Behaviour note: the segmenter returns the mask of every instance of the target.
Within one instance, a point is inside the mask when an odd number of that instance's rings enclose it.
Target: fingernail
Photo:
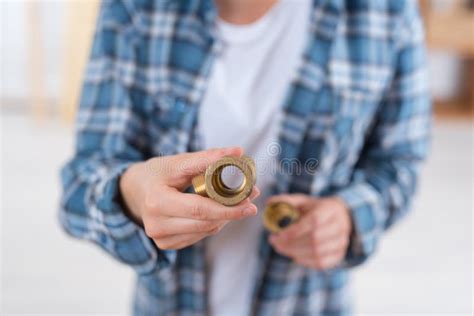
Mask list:
[[[256,207],[253,205],[249,206],[244,209],[244,214],[247,215],[256,215],[257,211]]]
[[[241,148],[239,147],[235,146],[237,147],[230,147],[224,148],[224,154],[227,154],[225,155],[233,153]]]
[[[258,187],[255,186],[255,197],[256,197],[260,196],[261,192],[258,188]]]
[[[257,188],[249,197],[248,199],[251,200],[253,200],[260,196],[260,192]]]

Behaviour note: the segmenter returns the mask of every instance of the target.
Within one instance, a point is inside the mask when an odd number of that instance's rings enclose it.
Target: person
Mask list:
[[[119,260],[134,269],[138,276],[132,312],[137,315],[336,315],[352,313],[349,289],[349,269],[365,262],[375,251],[384,232],[407,213],[416,185],[418,169],[427,152],[430,130],[431,107],[427,91],[422,24],[415,1],[391,0],[373,1],[311,0],[191,0],[187,1],[131,0],[109,0],[102,3],[77,117],[77,139],[75,155],[62,170],[63,192],[59,219],[66,231],[75,237],[92,241]],[[222,156],[253,156],[257,165],[257,184],[249,198],[234,206],[226,206],[188,191],[192,178]],[[297,207],[301,215],[299,220],[279,233],[271,234],[263,228],[261,215],[266,203],[285,201]],[[236,182],[237,172],[229,172],[227,181]]]

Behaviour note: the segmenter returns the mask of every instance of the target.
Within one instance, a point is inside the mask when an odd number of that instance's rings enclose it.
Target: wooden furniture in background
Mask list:
[[[99,4],[99,0],[67,0],[67,7],[66,20],[67,22],[65,36],[65,50],[63,67],[62,86],[62,96],[60,100],[60,112],[63,119],[69,122],[73,121],[79,99],[82,79],[91,46]]]
[[[442,117],[474,117],[474,8],[468,8],[467,1],[457,0],[420,0],[420,5],[424,20],[426,30],[427,46],[431,50],[445,51],[457,55],[462,61],[465,66],[463,68],[464,72],[462,80],[463,84],[460,95],[451,100],[435,100],[435,113]]]

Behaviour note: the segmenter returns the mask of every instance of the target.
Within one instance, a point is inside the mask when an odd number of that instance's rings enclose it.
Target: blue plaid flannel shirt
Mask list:
[[[427,90],[422,26],[415,0],[314,0],[307,45],[298,74],[288,91],[279,140],[281,147],[280,159],[299,159],[302,164],[315,157],[319,162],[316,173],[304,172],[296,174],[282,170],[277,174],[275,192],[300,192],[316,196],[338,195],[350,206],[354,228],[346,258],[340,267],[326,271],[307,269],[274,252],[266,241],[264,232],[260,242],[258,274],[255,283],[252,313],[256,315],[326,315],[350,313],[347,268],[361,263],[373,254],[384,231],[407,212],[416,184],[418,166],[426,154],[429,141],[431,109]],[[216,10],[211,0],[168,1],[162,0],[110,0],[103,2],[90,58],[86,71],[77,122],[77,141],[75,155],[62,170],[63,197],[61,202],[60,219],[65,230],[75,237],[92,241],[137,272],[137,281],[133,311],[137,315],[203,315],[207,313],[206,277],[202,243],[177,251],[159,250],[141,228],[125,216],[119,202],[118,179],[129,164],[159,155],[170,155],[199,149],[199,136],[196,132],[196,118],[212,63],[223,47],[213,32]]]

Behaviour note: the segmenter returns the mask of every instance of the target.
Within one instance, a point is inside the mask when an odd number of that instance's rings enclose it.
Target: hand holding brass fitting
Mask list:
[[[205,173],[204,173],[193,178],[192,182],[194,190],[196,193],[202,196],[208,197],[224,205],[231,206],[239,203],[249,197],[256,182],[256,171],[255,162],[248,156],[237,157],[231,156],[227,156],[220,159],[207,167]],[[236,188],[231,188],[225,184],[222,178],[222,173],[225,167],[228,167],[233,166],[239,169],[243,175],[242,183]]]
[[[264,213],[263,218],[263,222],[265,227],[271,232],[276,233],[282,230],[290,225],[299,219],[300,215],[299,211],[294,207],[290,204],[285,202],[276,202],[267,206]]]

